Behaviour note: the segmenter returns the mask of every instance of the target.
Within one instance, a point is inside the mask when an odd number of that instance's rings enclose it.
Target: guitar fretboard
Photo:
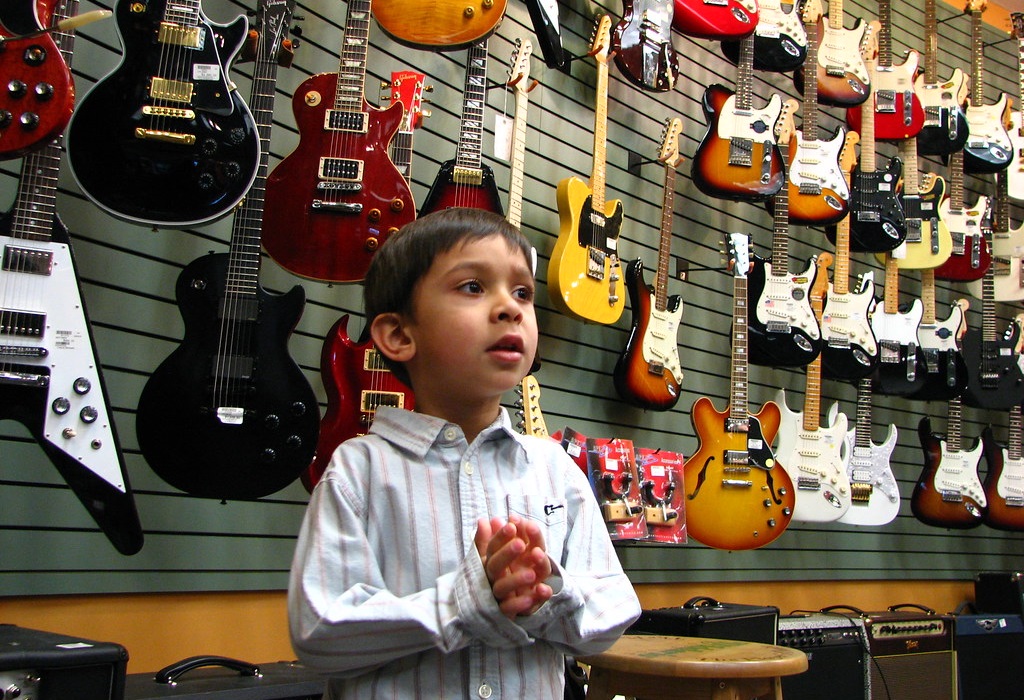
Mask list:
[[[1021,446],[1022,424],[1022,417],[1021,406],[1018,404],[1012,407],[1009,414],[1009,428],[1007,446],[1007,453],[1009,458],[1013,460],[1017,460],[1021,459],[1022,453]]]
[[[189,26],[198,26],[201,16],[200,14],[201,4],[200,0],[176,0],[173,2],[166,2],[164,12],[164,21],[171,23]]]
[[[970,11],[971,19],[971,35],[972,57],[971,80],[971,104],[975,107],[981,106],[984,101],[984,44],[982,34],[982,10],[973,7]]]
[[[817,66],[819,48],[818,21],[810,22],[805,22],[804,26],[807,37],[807,49],[805,63],[809,68],[804,71],[802,135],[805,140],[811,142],[818,141],[818,87],[817,70],[812,68]]]
[[[878,17],[881,24],[878,39],[878,55],[877,62],[880,69],[885,70],[890,69],[892,65],[891,22],[891,4],[890,0],[879,0],[878,7]]]
[[[731,373],[730,406],[730,418],[735,421],[748,421],[748,366],[747,279],[745,275],[734,274]]]
[[[485,40],[469,47],[468,51],[461,126],[455,166],[476,172],[481,170],[483,122],[486,93],[488,41]]]
[[[993,219],[990,225],[982,225],[986,245],[991,249],[995,232],[1006,234],[1009,230],[1009,203],[1007,178],[1005,172],[1000,172],[995,175],[996,185],[994,203],[992,207]],[[987,268],[982,280],[982,342],[995,342],[998,338],[996,326],[995,273],[995,262]]]
[[[857,403],[855,427],[855,446],[859,448],[871,448],[872,414],[872,378],[868,376],[858,380],[857,395]]]
[[[784,185],[776,194],[773,201],[773,212],[772,263],[772,277],[789,277],[789,257],[788,253],[789,225],[788,185]],[[781,156],[782,162],[789,163],[789,139],[780,139],[778,146]]]
[[[362,111],[363,106],[371,4],[370,0],[348,0],[345,26],[341,50],[334,107],[340,110],[355,112]]]
[[[754,36],[750,35],[740,41],[739,59],[737,66],[737,75],[735,99],[735,106],[738,111],[749,111],[752,106],[753,67],[754,47]]]
[[[510,178],[508,211],[506,219],[515,226],[520,226],[522,219],[522,204],[524,188],[525,160],[525,144],[529,98],[528,94],[529,86],[524,84],[527,76],[520,72],[515,94],[515,112],[512,129],[511,140]],[[526,61],[529,61],[529,52],[521,42],[511,60],[514,67],[521,51],[526,52]]]
[[[962,406],[960,397],[958,396],[948,400],[946,439],[946,444],[948,452],[960,452],[962,445],[961,433],[962,419]]]
[[[844,15],[843,0],[831,0],[828,4],[829,8],[828,13],[828,20],[829,28],[835,31],[843,30],[844,26]]]
[[[665,180],[663,190],[663,198],[657,271],[655,282],[655,308],[659,311],[665,311],[667,307],[667,292],[674,206],[674,197],[676,178],[676,162],[670,163],[664,163],[665,171]]]
[[[603,213],[605,209],[607,131],[607,109],[609,74],[608,67],[608,45],[595,55],[597,72],[595,103],[594,154],[594,162],[590,180],[592,211]]]
[[[924,82],[928,85],[933,85],[938,82],[938,63],[937,59],[938,29],[936,10],[936,0],[925,0],[925,9],[924,32],[925,42],[924,55]]]

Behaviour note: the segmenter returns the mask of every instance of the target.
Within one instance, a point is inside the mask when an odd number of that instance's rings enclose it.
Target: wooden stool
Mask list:
[[[710,638],[647,635],[624,635],[607,651],[593,656],[581,657],[577,661],[590,666],[588,700],[610,700],[616,695],[654,700],[750,700],[755,697],[782,700],[781,676],[803,673],[809,667],[806,655],[801,650],[766,644]]]

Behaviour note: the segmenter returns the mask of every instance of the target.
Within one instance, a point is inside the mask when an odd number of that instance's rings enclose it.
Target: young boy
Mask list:
[[[374,343],[399,376],[415,390],[416,412],[380,407],[369,434],[342,443],[314,491],[298,541],[288,592],[292,643],[303,664],[331,675],[325,698],[379,698],[559,700],[563,697],[564,656],[598,652],[610,646],[641,611],[634,591],[622,571],[586,478],[557,443],[516,433],[499,399],[528,373],[536,353],[538,332],[533,304],[535,252],[518,230],[496,215],[473,209],[450,209],[425,216],[402,228],[376,253],[365,282],[365,306]]]

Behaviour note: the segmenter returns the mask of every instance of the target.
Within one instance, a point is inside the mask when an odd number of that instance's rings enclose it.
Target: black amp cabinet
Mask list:
[[[123,700],[128,654],[125,648],[115,643],[92,641],[78,637],[24,628],[8,624],[0,624],[0,697],[41,700]]]
[[[870,658],[870,687],[872,700],[957,700],[957,678],[954,617],[950,615],[942,615],[928,609],[915,606],[895,606],[888,611],[862,613]]]
[[[649,634],[716,638],[772,644],[776,644],[779,609],[774,606],[762,606],[721,602],[709,597],[700,596],[689,599],[682,606],[643,610],[637,621],[627,630],[626,634]]]
[[[994,698],[1007,697],[1024,692],[1024,624],[1020,615],[986,614],[958,614],[955,619],[957,663],[959,675],[960,700],[990,700]]]
[[[980,572],[975,577],[975,608],[978,613],[996,613],[1020,615],[1024,616],[1024,573],[1018,572]]]
[[[783,697],[787,700],[870,700],[867,644],[863,622],[858,616],[820,613],[781,616],[778,625],[778,644],[804,651],[808,657],[808,670],[802,674],[782,677]]]

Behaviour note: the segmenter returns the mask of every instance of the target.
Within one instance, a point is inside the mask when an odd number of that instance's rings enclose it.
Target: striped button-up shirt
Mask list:
[[[561,699],[564,679],[563,654],[580,655],[605,650],[640,613],[638,600],[618,561],[592,491],[584,475],[556,442],[513,432],[506,410],[469,445],[459,427],[437,418],[398,409],[379,408],[370,434],[342,443],[314,491],[297,544],[289,588],[289,614],[292,643],[302,663],[330,675],[325,698],[524,699]],[[478,519],[514,515],[540,523],[554,573],[548,582],[555,593],[535,614],[510,620],[500,612],[473,542]]]

